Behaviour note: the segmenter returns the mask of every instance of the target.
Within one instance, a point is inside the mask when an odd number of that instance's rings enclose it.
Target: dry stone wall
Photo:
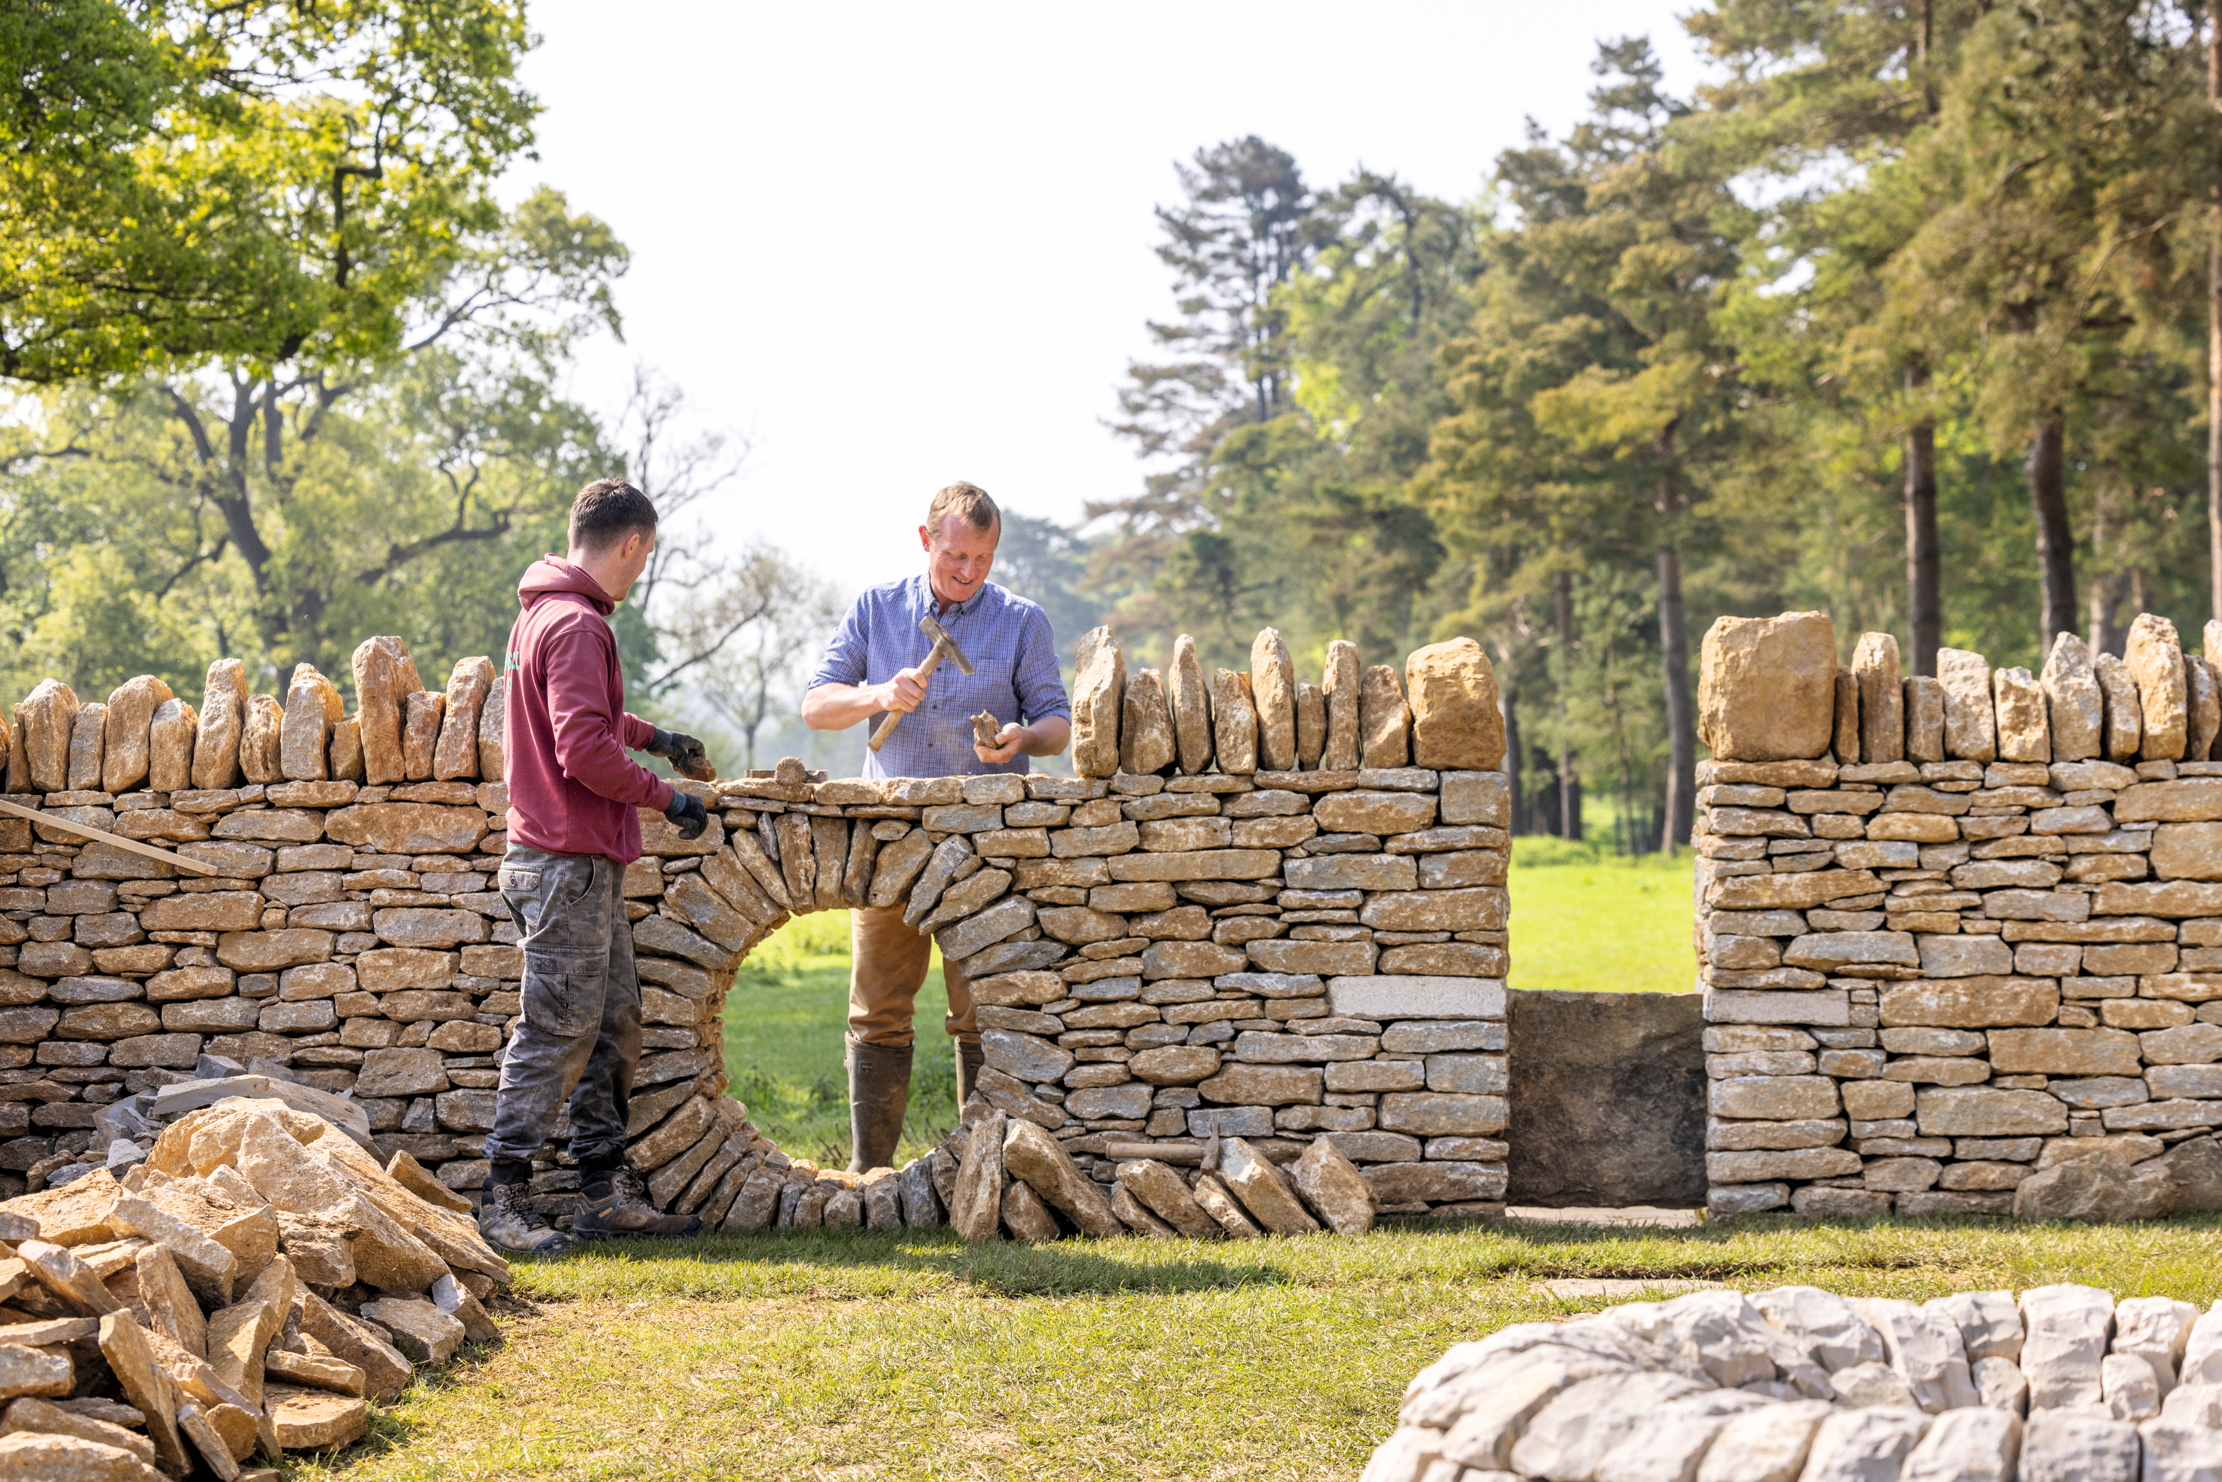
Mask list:
[[[1894,638],[1864,634],[1845,668],[1825,614],[1719,620],[1704,642],[1699,715],[1713,758],[1699,767],[1696,935],[1708,1028],[1710,1205],[1717,1214],[1782,1209],[1807,1214],[1978,1213],[2125,1218],[2222,1207],[2222,908],[2222,758],[2214,754],[2222,622],[2207,625],[2204,653],[2186,654],[2166,619],[2139,616],[2122,658],[2090,653],[2073,634],[2059,635],[2041,675],[1944,649],[1936,677],[1902,676]]]
[[[1470,640],[1420,650],[1401,673],[1336,644],[1319,685],[1300,680],[1269,629],[1248,674],[1218,670],[1208,688],[1185,643],[1168,682],[1126,667],[1108,632],[1091,636],[1074,706],[1081,775],[832,781],[788,760],[777,771],[690,788],[712,808],[708,832],[688,842],[652,813],[624,886],[643,986],[644,1054],[632,1104],[632,1155],[658,1200],[722,1228],[939,1222],[955,1200],[964,1152],[993,1113],[1008,1185],[1047,1168],[1001,1226],[1039,1236],[1078,1224],[1046,1187],[1076,1169],[1140,1229],[1149,1200],[1115,1186],[1120,1165],[1177,1166],[1190,1189],[1209,1180],[1270,1229],[1235,1169],[1270,1209],[1305,1154],[1324,1141],[1364,1179],[1357,1201],[1391,1213],[1501,1209],[1505,1152],[1506,791],[1493,678]],[[455,1190],[480,1187],[501,1047],[520,1007],[521,952],[493,876],[505,844],[499,685],[485,659],[462,660],[443,690],[426,690],[401,640],[381,636],[355,651],[353,715],[330,680],[303,665],[278,703],[247,694],[235,660],[213,665],[199,710],[146,677],[91,705],[49,680],[13,711],[7,798],[43,821],[0,818],[0,1196],[143,1155],[158,1095],[188,1081],[246,1074],[351,1100],[383,1157],[406,1152]],[[819,1170],[774,1148],[725,1094],[721,1027],[736,964],[794,913],[899,904],[972,978],[988,1065],[964,1131],[911,1169],[858,1175]],[[577,1177],[548,1154],[534,1186],[551,1214],[567,1214]],[[59,827],[61,819],[176,852],[206,875]],[[1017,1122],[1043,1132],[1064,1161],[1026,1150]]]

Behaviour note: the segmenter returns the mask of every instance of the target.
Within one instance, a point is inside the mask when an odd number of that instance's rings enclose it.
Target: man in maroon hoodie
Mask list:
[[[623,480],[603,479],[580,491],[570,514],[568,557],[535,562],[519,583],[520,613],[508,641],[504,746],[511,821],[498,884],[520,931],[524,960],[521,1012],[502,1060],[492,1131],[485,1142],[492,1178],[480,1207],[480,1230],[495,1247],[510,1254],[550,1255],[574,1244],[528,1206],[532,1163],[568,1097],[570,1148],[582,1180],[573,1236],[692,1235],[700,1220],[658,1212],[625,1155],[629,1092],[641,1048],[640,992],[621,887],[625,866],[642,855],[638,808],[657,808],[690,840],[708,825],[704,805],[629,759],[627,748],[665,757],[690,776],[709,774],[700,741],[658,729],[625,711],[619,652],[608,619],[645,567],[656,536],[657,512],[643,493]]]

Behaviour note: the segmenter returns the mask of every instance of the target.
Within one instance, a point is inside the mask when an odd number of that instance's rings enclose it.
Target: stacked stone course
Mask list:
[[[2222,1181],[2222,1001],[2222,759],[2214,756],[2222,622],[2207,625],[2204,654],[2186,655],[2165,618],[2138,617],[2120,660],[2059,634],[2040,677],[1947,648],[1933,677],[1901,676],[1894,638],[1863,634],[1843,669],[1827,616],[1807,612],[1760,620],[1721,618],[1704,642],[1700,729],[1714,756],[1698,769],[1696,934],[1708,1029],[1710,1206],[1721,1215],[1782,1208],[1805,1214],[1980,1213],[2125,1218],[2214,1206]]]
[[[1356,1163],[1381,1210],[1492,1213],[1504,1194],[1506,853],[1509,806],[1493,679],[1478,646],[1464,639],[1361,674],[1350,645],[1336,644],[1320,686],[1300,682],[1271,629],[1254,656],[1271,677],[1217,671],[1215,710],[1198,676],[1127,675],[1109,633],[1091,635],[1076,694],[1075,754],[1095,776],[829,780],[797,764],[691,789],[713,809],[710,829],[691,842],[644,813],[644,856],[624,877],[643,989],[644,1053],[632,1101],[632,1155],[658,1200],[722,1228],[938,1222],[954,1193],[962,1137],[901,1175],[824,1172],[773,1147],[724,1094],[721,1021],[736,964],[794,913],[897,904],[972,978],[989,1065],[968,1127],[992,1110],[1043,1129],[1093,1182],[1109,1187],[1122,1160],[1217,1166],[1229,1137],[1272,1164],[1293,1164],[1321,1138]],[[215,664],[198,711],[146,678],[93,707],[48,680],[14,711],[8,801],[175,852],[221,873],[202,877],[44,822],[0,821],[0,1195],[114,1159],[119,1172],[150,1139],[153,1098],[183,1081],[245,1073],[350,1098],[383,1156],[406,1151],[453,1189],[478,1188],[502,1045],[520,1009],[524,963],[493,873],[505,845],[499,686],[484,659],[462,660],[443,691],[426,691],[401,640],[375,637],[355,652],[353,716],[328,678],[302,666],[283,706],[245,693],[236,661]],[[567,1213],[577,1174],[549,1155],[534,1184],[550,1213]]]

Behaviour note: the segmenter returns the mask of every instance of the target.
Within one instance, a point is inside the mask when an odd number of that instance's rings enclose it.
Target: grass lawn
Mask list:
[[[1621,857],[1600,848],[1540,837],[1514,839],[1510,872],[1510,987],[1537,990],[1694,992],[1696,968],[1692,938],[1693,855]]]
[[[1390,1429],[1404,1383],[1450,1344],[1517,1322],[1603,1306],[1621,1297],[1561,1302],[1534,1284],[1545,1277],[1707,1278],[1750,1289],[1804,1281],[1849,1294],[1921,1299],[1959,1289],[2083,1281],[2124,1295],[2165,1294],[2208,1305],[2222,1293],[2213,1217],[2141,1227],[2020,1228],[1973,1220],[1811,1226],[1756,1218],[1722,1230],[1616,1231],[1541,1225],[1401,1227],[1359,1237],[1178,1245],[1136,1239],[968,1249],[944,1232],[875,1235],[851,1232],[701,1240],[666,1249],[624,1249],[521,1269],[522,1311],[505,1316],[510,1342],[413,1389],[366,1443],[334,1461],[296,1463],[292,1478],[410,1479],[979,1478],[1351,1479]]]
[[[849,912],[829,910],[796,919],[751,953],[740,970],[724,1011],[724,1054],[732,1095],[750,1107],[755,1124],[791,1154],[830,1167],[846,1167],[849,1156],[848,1102],[843,1042],[850,967]],[[937,949],[917,1001],[917,1035],[910,1108],[897,1158],[899,1164],[934,1147],[954,1125],[956,1114],[952,1042],[942,1028],[947,1009]]]

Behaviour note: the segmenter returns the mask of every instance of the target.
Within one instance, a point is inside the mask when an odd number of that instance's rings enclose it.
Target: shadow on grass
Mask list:
[[[1262,1287],[1329,1289],[1374,1283],[1417,1286],[1567,1278],[1711,1280],[1746,1286],[1794,1282],[1864,1286],[1934,1273],[1937,1280],[2000,1286],[2090,1278],[2098,1285],[2180,1282],[2205,1260],[2222,1219],[2203,1215],[2133,1227],[2037,1226],[1984,1217],[1809,1220],[1760,1216],[1720,1225],[1673,1229],[1508,1222],[1387,1222],[1367,1236],[1270,1237],[1244,1242],[1120,1239],[966,1245],[951,1230],[791,1231],[699,1237],[681,1242],[615,1241],[520,1267],[520,1291],[537,1299],[745,1301],[772,1298],[852,1300],[915,1297],[952,1290],[1005,1298],[1196,1294]]]
[[[1290,1274],[1267,1260],[1225,1259],[1245,1249],[1219,1242],[1124,1240],[1100,1242],[1071,1239],[1039,1245],[1010,1240],[970,1246],[948,1229],[875,1232],[812,1230],[705,1236],[669,1243],[638,1241],[611,1242],[534,1265],[540,1271],[597,1257],[662,1273],[675,1263],[688,1263],[712,1273],[721,1267],[752,1266],[835,1272],[882,1272],[957,1281],[1002,1296],[1050,1296],[1129,1292],[1187,1292],[1289,1282]]]

